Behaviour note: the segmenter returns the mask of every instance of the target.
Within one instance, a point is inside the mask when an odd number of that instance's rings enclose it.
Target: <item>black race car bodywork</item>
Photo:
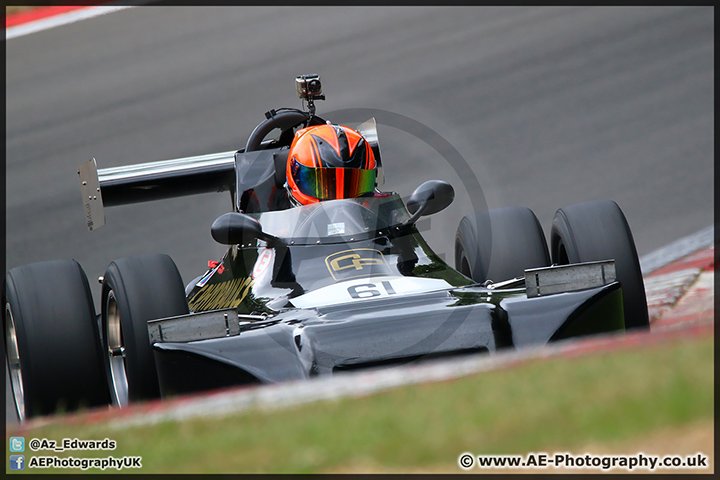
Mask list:
[[[412,217],[398,194],[379,194],[374,197],[330,201],[282,210],[269,210],[273,194],[280,192],[276,163],[288,150],[270,149],[235,155],[236,200],[251,197],[256,213],[248,214],[260,223],[263,233],[283,240],[274,243],[251,237],[232,245],[216,265],[186,287],[189,315],[149,321],[149,332],[162,395],[247,383],[275,382],[389,364],[400,364],[422,359],[536,345],[577,335],[624,329],[621,285],[615,280],[614,262],[547,268],[531,275],[562,272],[566,275],[556,292],[527,296],[524,276],[499,285],[481,285],[450,267],[433,253],[413,224],[405,224]],[[221,177],[230,178],[228,165],[217,169],[216,189]],[[142,194],[149,195],[148,183],[136,180],[137,184],[124,186],[129,191],[143,184]]]
[[[326,122],[311,113],[289,110],[269,112],[240,151],[98,170],[94,159],[78,167],[89,230],[104,224],[103,207],[213,191],[230,191],[233,211],[218,218],[212,226],[213,238],[229,247],[222,259],[184,287],[173,261],[164,255],[129,257],[112,262],[103,279],[101,312],[97,319],[85,274],[76,263],[61,261],[19,267],[8,272],[4,289],[5,335],[14,396],[20,418],[52,412],[59,403],[69,409],[112,402],[121,406],[133,401],[232,385],[277,382],[441,357],[528,347],[576,336],[647,326],[647,311],[635,248],[625,218],[613,202],[582,204],[559,210],[553,225],[550,251],[534,213],[518,207],[478,212],[463,219],[456,235],[455,269],[431,251],[414,224],[422,216],[440,211],[452,202],[452,187],[441,181],[425,182],[405,202],[394,192],[296,207],[289,205],[284,188],[288,147],[296,128]],[[382,162],[373,120],[357,127],[373,148],[379,168],[378,187],[382,184]],[[80,339],[70,354],[55,340],[60,333]],[[42,305],[26,300],[34,288],[52,291]],[[60,374],[49,365],[65,357],[74,373]],[[278,140],[264,140],[269,132],[280,129]]]

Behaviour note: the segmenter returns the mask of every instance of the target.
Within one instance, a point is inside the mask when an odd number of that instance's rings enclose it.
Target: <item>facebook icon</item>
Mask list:
[[[10,458],[10,466],[9,464],[11,470],[24,470],[25,465],[24,456],[25,455],[11,455]]]

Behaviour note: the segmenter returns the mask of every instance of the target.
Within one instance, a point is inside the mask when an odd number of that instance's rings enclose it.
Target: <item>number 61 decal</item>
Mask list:
[[[350,296],[355,299],[364,299],[383,295],[383,290],[385,295],[395,295],[396,293],[389,281],[382,281],[380,286],[370,283],[351,286],[347,290]]]

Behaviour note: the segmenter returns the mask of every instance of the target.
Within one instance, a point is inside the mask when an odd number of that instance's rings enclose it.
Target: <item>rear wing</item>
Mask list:
[[[271,176],[275,177],[271,183],[279,188],[284,180],[287,157],[286,147],[275,148],[275,140],[266,140],[261,143],[262,149],[249,152],[242,150],[224,152],[109,168],[98,170],[95,158],[80,165],[77,171],[79,176],[87,225],[90,232],[105,224],[104,207],[108,207],[197,194],[230,191],[234,201],[236,185],[242,191],[261,184]],[[374,153],[377,165],[377,187],[385,183],[375,118],[370,118],[356,129],[363,135]]]
[[[94,158],[78,167],[87,226],[91,231],[105,225],[104,207],[122,205],[203,193],[220,192],[233,189],[235,182],[235,151],[181,158],[98,170],[96,162]]]

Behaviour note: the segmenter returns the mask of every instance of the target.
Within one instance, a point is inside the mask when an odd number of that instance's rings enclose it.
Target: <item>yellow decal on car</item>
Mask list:
[[[375,275],[390,274],[391,272],[382,253],[378,250],[366,248],[341,251],[326,257],[325,262],[328,269],[334,280],[338,281],[353,278]]]
[[[189,306],[192,311],[201,311],[225,308],[235,308],[239,307],[250,291],[254,283],[253,278],[238,278],[224,282],[206,285],[202,290],[189,301]]]

